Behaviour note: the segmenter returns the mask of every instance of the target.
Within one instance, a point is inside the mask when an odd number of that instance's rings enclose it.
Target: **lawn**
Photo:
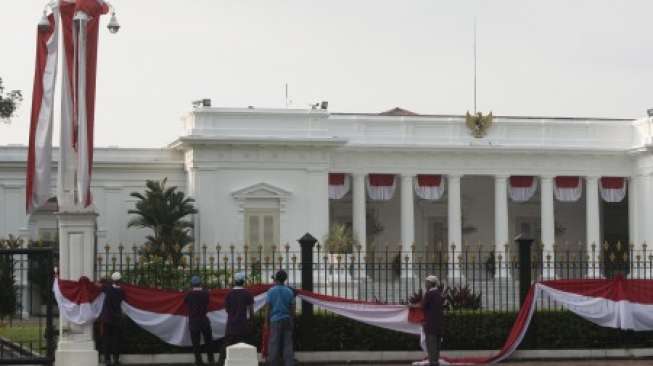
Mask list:
[[[39,352],[44,351],[46,347],[46,342],[44,337],[45,329],[43,325],[39,326],[38,324],[19,324],[15,323],[10,326],[9,324],[4,324],[0,325],[0,337],[5,338],[15,343],[19,344],[26,349],[30,349],[35,352]]]

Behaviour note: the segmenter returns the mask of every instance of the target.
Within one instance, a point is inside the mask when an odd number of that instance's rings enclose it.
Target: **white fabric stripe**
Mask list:
[[[604,201],[613,203],[620,202],[625,198],[626,194],[626,184],[622,188],[618,189],[604,188],[600,185],[600,193],[601,197]]]
[[[417,179],[415,179],[414,186],[415,192],[418,197],[422,199],[429,200],[439,200],[443,196],[445,189],[445,180],[442,178],[439,186],[420,186]]]
[[[75,75],[69,75],[68,67],[71,62],[74,66],[74,59],[68,60],[65,52],[62,58],[62,73],[61,96],[61,118],[58,169],[57,196],[58,204],[60,208],[69,208],[73,206],[74,177],[77,158],[74,153],[72,137],[73,131],[73,103],[71,85],[71,79]],[[66,40],[69,42],[75,42],[72,40]],[[69,36],[75,37],[71,33]],[[66,36],[65,31],[62,35]]]
[[[391,186],[372,186],[369,181],[369,175],[366,178],[366,183],[368,195],[370,199],[380,201],[385,201],[393,199],[394,194],[397,184],[397,176],[394,177],[393,182]]]
[[[72,323],[79,325],[89,324],[95,321],[100,316],[104,302],[105,295],[103,293],[90,303],[86,303],[78,304],[64,297],[59,288],[58,279],[55,279],[53,283],[53,292],[59,308],[60,315],[66,320]]]
[[[537,181],[534,177],[531,187],[517,187],[509,186],[509,194],[512,201],[517,202],[525,202],[529,200],[535,193],[537,189]]]
[[[344,185],[329,185],[328,190],[329,199],[338,200],[336,199],[341,199],[349,192],[351,185],[351,179],[349,175],[344,175]]]
[[[602,298],[598,298],[581,295],[554,289],[544,285],[538,284],[541,288],[543,293],[569,310],[589,321],[601,326],[606,327],[625,329],[640,331],[653,330],[653,304],[645,304],[635,303],[625,300],[616,301]]]
[[[554,190],[555,196],[558,201],[565,202],[575,202],[579,200],[582,194],[582,184],[579,180],[579,185],[574,188],[560,188],[554,185]]]
[[[190,346],[191,344],[188,321],[188,317],[184,315],[168,314],[163,314],[140,309],[123,301],[122,306],[123,312],[139,326],[169,344],[180,346]],[[226,328],[227,316],[225,309],[208,312],[207,315],[211,324],[213,338],[216,339],[224,337]],[[254,297],[254,311],[258,311],[265,305],[266,293],[262,293]]]
[[[32,197],[32,204],[31,208],[36,208],[45,204],[50,197],[50,190],[52,151],[52,133],[54,104],[54,97],[56,81],[58,57],[59,8],[56,5],[53,9],[54,27],[53,32],[47,43],[47,57],[42,82],[43,91],[37,123],[34,144],[35,142],[35,160]]]
[[[77,91],[76,89],[78,131],[77,142],[77,153],[78,157],[77,166],[77,196],[76,203],[83,207],[86,205],[86,199],[89,187],[88,144],[87,117],[86,92],[87,70],[86,64],[87,48],[87,31],[88,19],[87,17],[79,22],[80,25],[78,31],[77,45],[78,49],[77,56],[77,63],[78,67],[77,74]]]
[[[409,308],[404,305],[381,305],[328,301],[323,300],[304,295],[298,295],[299,298],[336,314],[364,323],[388,329],[411,334],[419,335],[421,331],[421,325],[408,322]]]

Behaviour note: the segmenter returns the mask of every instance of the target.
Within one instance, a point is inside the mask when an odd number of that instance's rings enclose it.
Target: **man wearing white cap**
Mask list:
[[[253,297],[248,290],[244,288],[246,276],[242,271],[234,275],[234,285],[225,298],[225,309],[227,313],[227,322],[225,334],[222,343],[218,365],[223,366],[225,361],[226,353],[226,348],[231,345],[242,342],[247,343],[251,342],[250,338],[253,330],[254,310],[254,301]]]
[[[438,366],[439,362],[440,340],[444,331],[443,322],[444,318],[443,309],[443,299],[439,289],[438,290],[439,280],[435,275],[428,275],[425,280],[426,292],[423,297],[421,304],[424,316],[423,327],[425,335],[429,366]]]
[[[120,365],[119,359],[120,353],[120,340],[122,336],[122,315],[121,304],[125,297],[123,289],[120,287],[121,275],[119,272],[114,272],[111,276],[111,282],[105,283],[102,289],[105,296],[102,311],[100,316],[102,340],[105,365],[116,365]],[[110,357],[113,356],[113,364]]]

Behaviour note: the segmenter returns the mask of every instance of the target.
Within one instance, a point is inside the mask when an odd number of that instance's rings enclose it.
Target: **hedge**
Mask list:
[[[634,348],[653,347],[653,332],[620,331],[615,329],[599,327],[569,312],[561,311],[537,311],[534,316],[531,326],[519,348],[523,349],[622,348]],[[418,337],[375,327],[330,314],[316,313],[311,323],[296,322],[295,349],[300,351],[377,350],[419,350]],[[443,345],[443,350],[464,350],[497,349],[501,347],[516,318],[516,312],[454,312],[446,315],[445,331]],[[130,319],[125,319],[123,335],[123,352],[143,354],[154,353],[184,353],[191,352],[190,348],[175,347],[164,343],[157,338],[137,326]],[[257,317],[257,332],[249,342],[258,346],[260,339],[260,328],[261,318]]]

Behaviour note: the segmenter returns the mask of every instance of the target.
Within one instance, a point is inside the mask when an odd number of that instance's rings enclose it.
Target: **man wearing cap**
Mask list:
[[[195,358],[195,365],[204,365],[201,353],[201,338],[203,336],[209,364],[214,364],[214,355],[211,348],[212,340],[212,332],[209,320],[207,316],[209,301],[209,291],[201,287],[201,282],[198,276],[191,277],[191,284],[192,288],[186,296],[184,302],[188,310],[189,320],[189,327],[192,345]]]
[[[279,365],[288,366],[292,366],[294,362],[293,341],[293,322],[295,311],[294,291],[284,285],[288,275],[282,268],[274,276],[275,286],[268,290],[266,299],[267,307],[267,327],[270,332],[269,338],[268,361],[271,366]]]
[[[426,292],[423,297],[421,304],[424,316],[423,326],[423,330],[425,334],[426,345],[429,363],[430,366],[438,366],[439,362],[440,340],[443,333],[443,321],[444,317],[443,310],[443,299],[439,289],[438,290],[439,280],[435,275],[428,275],[425,280]]]
[[[105,363],[106,366],[113,365],[120,365],[119,356],[120,358],[120,341],[122,333],[122,313],[121,304],[125,297],[123,289],[120,287],[121,275],[119,272],[114,272],[111,277],[111,281],[104,284],[102,288],[105,297],[100,318],[100,322]],[[113,364],[111,362],[111,356],[113,356]]]
[[[234,274],[234,286],[228,293],[225,299],[225,309],[227,313],[227,322],[225,334],[222,344],[218,365],[223,366],[225,361],[227,347],[240,342],[248,343],[250,337],[253,329],[254,311],[254,297],[243,287],[245,284],[245,274],[241,272]]]

